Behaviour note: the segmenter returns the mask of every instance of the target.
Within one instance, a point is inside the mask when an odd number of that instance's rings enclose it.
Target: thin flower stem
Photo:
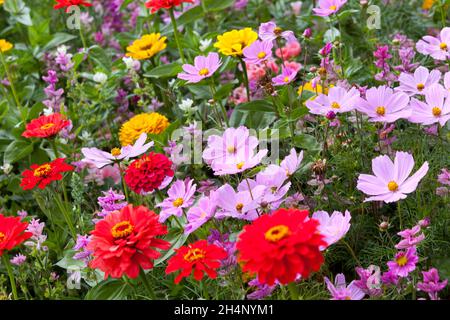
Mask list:
[[[85,39],[83,34],[82,27],[81,23],[80,22],[79,29],[79,34],[82,42],[83,48],[84,49],[88,48],[87,47]]]
[[[351,247],[345,240],[341,240],[342,242],[348,249],[353,258],[354,258],[355,262],[357,262],[358,265],[362,265],[361,264],[354,251]]]
[[[244,60],[241,57],[239,58],[241,63],[243,74],[244,80],[244,84],[246,88],[247,95],[247,99],[249,103],[251,101],[250,94],[249,83],[247,71],[246,65]]]
[[[225,122],[227,126],[228,128],[229,126],[229,121],[227,113],[225,107],[222,102],[220,98],[218,102],[221,108]],[[213,97],[212,96],[213,100],[215,100],[215,96],[217,91],[215,89],[215,84],[214,79],[215,78],[211,77],[211,89]]]
[[[148,281],[148,280],[144,271],[141,267],[140,270],[140,277],[149,295],[152,300],[156,300],[157,299],[153,289]]]
[[[399,220],[400,231],[401,230],[403,230],[403,222],[401,208],[400,201],[398,201],[397,205],[397,209]]]
[[[122,187],[126,198],[126,200],[129,204],[129,196],[128,191],[124,178],[124,172],[122,167],[119,162],[118,167],[119,165],[119,170],[121,178]]]
[[[63,215],[66,222],[68,226],[73,239],[77,239],[77,235],[76,231],[66,207],[63,204],[59,194],[55,191],[55,199],[56,203]]]
[[[8,255],[5,252],[2,256],[2,258],[3,264],[4,264],[8,274],[12,291],[13,296],[14,300],[18,300],[17,288],[16,286],[15,279],[10,263]]]
[[[180,42],[179,37],[177,25],[173,10],[173,8],[170,8],[169,11],[170,18],[172,23],[175,41],[183,64],[185,64],[186,63],[185,58],[183,51],[183,49]]]

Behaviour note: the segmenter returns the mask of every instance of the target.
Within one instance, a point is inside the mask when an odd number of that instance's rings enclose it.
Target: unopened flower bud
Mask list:
[[[305,29],[303,33],[303,37],[307,38],[308,40],[312,35],[312,30],[310,28],[306,28],[308,29]]]
[[[332,111],[328,111],[330,112],[327,112],[326,117],[328,120],[332,120],[336,118],[336,114]]]
[[[380,231],[384,231],[388,229],[389,227],[389,223],[386,221],[384,221],[380,223],[379,226]]]

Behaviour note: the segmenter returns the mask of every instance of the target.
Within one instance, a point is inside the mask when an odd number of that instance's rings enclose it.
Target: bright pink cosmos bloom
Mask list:
[[[269,41],[271,42],[279,37],[285,38],[284,39],[288,42],[297,41],[296,37],[292,31],[284,31],[280,28],[273,22],[268,22],[266,23],[262,23],[259,28],[259,38],[264,41]]]
[[[450,58],[450,27],[445,27],[440,31],[440,35],[437,37],[429,36],[425,36],[417,42],[416,47],[417,51],[425,55],[429,55],[433,58],[437,60],[446,60]]]
[[[200,198],[196,205],[190,209],[187,213],[187,218],[188,222],[185,227],[184,233],[189,234],[193,232],[199,228],[215,215],[217,204],[216,200],[217,196],[217,191],[211,191],[209,197],[204,197]]]
[[[123,147],[120,149],[117,148],[112,150],[111,153],[106,152],[96,148],[82,148],[81,150],[85,158],[81,161],[92,163],[99,169],[116,161],[123,160],[128,160],[135,157],[139,156],[144,153],[150,148],[154,145],[154,142],[145,143],[147,138],[147,133],[142,133],[139,138],[135,141],[134,145],[130,145]]]
[[[252,189],[252,194],[248,191],[242,191],[236,192],[229,184],[225,184],[217,190],[217,206],[221,208],[223,212],[218,212],[215,217],[219,218],[230,217],[252,221],[258,218],[258,214],[256,210],[259,206],[258,204],[259,200],[265,188]]]
[[[450,96],[449,98],[447,92],[440,84],[435,84],[426,90],[425,95],[425,102],[412,98],[411,100],[412,114],[408,119],[410,122],[423,124],[424,125],[428,125],[438,123],[443,127],[450,118]]]
[[[419,243],[425,239],[425,237],[424,233],[417,235],[421,230],[421,228],[418,224],[411,229],[406,229],[402,231],[397,233],[399,235],[403,238],[395,247],[397,249],[406,249],[410,247],[415,246]]]
[[[244,62],[254,64],[259,64],[271,58],[272,54],[273,42],[271,41],[263,41],[257,40],[243,50],[244,58]]]
[[[423,282],[417,282],[417,289],[421,291],[426,292],[429,294],[431,300],[439,300],[437,293],[442,290],[447,286],[448,280],[440,281],[440,280],[437,268],[432,268],[428,271],[422,271],[423,277]]]
[[[351,226],[350,222],[351,218],[350,212],[346,210],[345,215],[338,211],[334,211],[331,216],[325,211],[318,211],[314,212],[311,218],[319,221],[320,223],[319,228],[318,226],[319,233],[323,235],[325,240],[329,246],[336,243],[344,237],[347,233]],[[319,248],[322,250],[326,249],[328,247]]]
[[[369,116],[369,121],[372,122],[392,123],[401,118],[408,118],[411,114],[411,110],[409,107],[409,98],[404,92],[395,92],[390,88],[386,86],[381,86],[377,88],[371,88],[366,91],[366,99],[361,98],[360,101],[356,106],[357,110]]]
[[[414,271],[416,267],[416,263],[418,262],[419,258],[417,255],[416,247],[410,247],[405,251],[401,251],[397,253],[394,260],[387,262],[389,269],[392,273],[400,277],[407,277],[410,272]]]
[[[417,68],[413,74],[405,73],[401,73],[399,77],[400,86],[396,88],[396,91],[402,91],[410,95],[418,94],[423,95],[428,88],[434,84],[438,83],[441,77],[441,72],[438,70],[432,70],[431,72],[426,68],[421,66]]]
[[[178,76],[179,79],[186,80],[190,83],[197,83],[206,78],[211,77],[216,70],[220,67],[221,61],[217,53],[212,52],[207,55],[209,56],[199,56],[195,57],[194,61],[194,65],[184,64],[182,67],[185,73],[179,73]]]
[[[325,17],[329,16],[336,13],[347,1],[348,0],[319,0],[318,4],[319,8],[313,8],[314,14],[318,16]]]
[[[309,109],[311,113],[319,115],[327,115],[331,110],[334,114],[338,113],[342,113],[352,111],[356,106],[359,101],[360,97],[360,93],[357,89],[353,87],[348,91],[341,87],[336,86],[329,89],[328,95],[321,94],[315,99],[311,100],[311,99],[306,102],[306,105]]]
[[[181,217],[183,213],[183,209],[191,206],[193,202],[192,198],[196,190],[196,184],[193,184],[194,180],[192,179],[188,179],[184,180],[177,180],[169,189],[167,193],[169,197],[162,202],[156,205],[157,207],[161,207],[162,209],[159,215],[159,222],[164,222],[168,218],[173,215]]]
[[[406,152],[398,151],[395,156],[394,162],[386,155],[378,156],[372,160],[372,169],[375,175],[361,174],[358,176],[357,189],[372,197],[365,198],[364,202],[371,201],[383,201],[387,203],[395,202],[401,199],[405,199],[407,194],[411,193],[416,189],[418,184],[428,171],[428,162],[425,162],[415,174],[408,178],[414,166],[414,160],[411,154]]]
[[[347,287],[344,274],[337,274],[335,280],[334,285],[326,276],[324,279],[328,289],[332,296],[332,300],[362,300],[366,294],[362,290],[355,285],[355,281],[352,281]]]
[[[271,79],[274,86],[281,86],[286,85],[292,82],[295,78],[298,72],[288,67],[284,67],[283,65],[282,69],[282,73],[279,75]]]

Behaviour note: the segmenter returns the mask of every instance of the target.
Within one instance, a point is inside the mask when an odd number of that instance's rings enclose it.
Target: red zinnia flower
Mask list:
[[[287,284],[295,280],[298,274],[305,278],[312,272],[319,270],[324,259],[318,247],[327,245],[322,236],[317,232],[318,220],[308,219],[308,211],[295,209],[279,209],[271,215],[264,215],[255,220],[249,225],[245,226],[243,231],[238,240],[237,247],[240,253],[238,260],[243,263],[243,272],[256,273],[260,283],[271,285],[277,280],[282,284]]]
[[[37,184],[39,189],[43,189],[49,184],[53,181],[61,180],[63,177],[61,174],[62,172],[73,171],[74,167],[64,162],[66,158],[58,158],[54,160],[54,161],[40,165],[35,164],[31,165],[31,169],[25,170],[22,174],[23,177],[20,186],[25,190],[33,189]]]
[[[160,253],[154,248],[168,249],[171,243],[155,237],[167,234],[167,228],[158,222],[158,215],[144,206],[133,207],[131,204],[118,211],[114,211],[110,213],[102,220],[97,223],[94,230],[90,233],[94,236],[88,245],[88,249],[93,251],[94,258],[89,265],[93,268],[98,268],[105,273],[105,280],[109,276],[116,278],[120,278],[125,274],[131,278],[135,278],[139,276],[140,268],[149,269],[153,268],[153,260],[159,257]]]
[[[183,3],[192,3],[195,1],[193,0],[151,0],[145,3],[146,8],[150,8],[152,13],[153,13],[163,8],[165,9],[169,9],[175,6],[179,6]]]
[[[28,224],[21,221],[19,217],[6,217],[0,213],[0,256],[2,256],[4,251],[12,249],[31,237],[33,233],[27,232],[23,232],[27,229]]]
[[[173,176],[172,163],[165,155],[151,152],[148,155],[144,155],[130,164],[125,173],[124,179],[126,183],[130,188],[130,189],[139,194],[142,192],[150,192],[159,187],[167,175],[168,176]]]
[[[55,113],[47,116],[43,115],[36,119],[33,119],[30,123],[26,125],[26,130],[21,135],[27,138],[34,137],[45,138],[53,136],[59,133],[62,129],[70,124],[69,120],[64,119],[62,115],[58,113]]]
[[[167,275],[181,269],[181,273],[175,278],[175,284],[178,284],[184,277],[188,277],[194,268],[194,277],[198,282],[202,279],[205,272],[210,278],[214,279],[218,276],[215,270],[221,266],[220,260],[227,258],[227,252],[221,247],[212,244],[208,244],[206,240],[200,240],[187,246],[183,246],[176,250],[176,254],[168,261],[168,265],[165,271]]]
[[[92,4],[84,1],[85,0],[56,0],[57,4],[55,6],[54,4],[54,9],[66,8],[66,10],[64,11],[68,12],[69,7],[72,6],[84,6],[88,7],[92,6]]]

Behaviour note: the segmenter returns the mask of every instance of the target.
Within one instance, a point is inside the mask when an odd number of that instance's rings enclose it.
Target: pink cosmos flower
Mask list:
[[[289,155],[284,158],[280,164],[281,168],[285,170],[287,176],[289,177],[293,175],[298,169],[303,159],[303,150],[297,155],[296,149],[292,148]]]
[[[290,4],[291,6],[292,12],[293,10],[294,15],[300,15],[300,13],[302,6],[303,2],[301,1],[296,1]]]
[[[417,289],[424,292],[428,293],[431,300],[439,300],[437,293],[442,290],[447,286],[448,280],[440,281],[440,280],[437,268],[432,268],[428,271],[422,271],[423,278],[423,282],[417,282]]]
[[[295,78],[298,72],[290,68],[286,67],[285,68],[283,65],[281,74],[271,79],[274,86],[281,86],[286,85],[292,82]]]
[[[324,240],[327,242],[328,246],[320,248],[320,250],[325,250],[329,246],[337,242],[345,236],[350,228],[351,224],[350,223],[351,217],[350,212],[346,209],[345,215],[338,211],[334,211],[331,216],[325,211],[318,211],[314,212],[311,218],[319,221],[318,229],[320,234],[324,235]]]
[[[410,122],[423,124],[424,125],[430,125],[435,123],[439,123],[443,127],[450,118],[450,97],[447,97],[447,93],[443,87],[439,84],[435,84],[426,90],[425,95],[425,102],[419,100],[414,98],[411,99],[412,114],[408,119]]]
[[[441,171],[441,173],[439,174],[437,179],[440,184],[445,185],[450,185],[450,171],[446,168],[442,168]]]
[[[263,41],[257,40],[243,50],[244,58],[244,62],[254,64],[259,64],[271,58],[272,56],[273,41]]]
[[[188,222],[185,226],[184,234],[189,234],[193,232],[199,228],[214,216],[217,207],[216,200],[217,195],[215,191],[211,191],[211,192],[209,197],[203,197],[199,199],[198,203],[187,212],[187,218]]]
[[[332,300],[362,300],[366,294],[362,290],[355,285],[355,281],[352,281],[347,287],[344,274],[337,274],[336,276],[334,285],[326,276],[324,279],[328,290],[332,296]]]
[[[219,55],[216,53],[212,52],[205,56],[199,56],[195,57],[194,61],[194,65],[184,64],[182,67],[185,73],[179,73],[178,76],[179,79],[187,80],[189,84],[190,83],[197,83],[204,79],[212,76],[213,74],[220,66],[222,64]]]
[[[417,42],[416,47],[417,51],[425,55],[429,55],[433,58],[437,60],[446,60],[450,58],[450,28],[445,26],[440,32],[438,37],[429,36],[425,36]]]
[[[444,87],[447,91],[447,93],[450,93],[450,71],[444,74]]]
[[[425,162],[415,174],[408,178],[414,166],[414,160],[411,154],[406,152],[398,151],[395,156],[394,162],[386,155],[378,156],[372,160],[372,169],[375,175],[361,174],[358,176],[357,189],[372,197],[365,198],[364,202],[371,201],[383,201],[387,203],[395,202],[401,199],[406,199],[406,195],[414,191],[421,179],[425,176],[428,171],[428,162]]]
[[[169,217],[174,215],[180,217],[183,215],[183,209],[191,206],[193,202],[192,198],[196,190],[196,184],[193,184],[194,180],[192,179],[186,179],[184,180],[178,180],[171,186],[167,192],[169,197],[162,202],[156,205],[156,207],[162,207],[161,211],[159,215],[159,220],[161,223],[165,221]]]
[[[306,105],[311,113],[319,115],[327,115],[331,110],[334,114],[347,112],[351,111],[355,108],[359,101],[360,97],[359,91],[353,87],[348,91],[341,87],[336,86],[329,89],[328,95],[321,94],[315,99],[306,101]]]
[[[419,243],[425,239],[425,237],[424,233],[417,235],[421,230],[421,228],[418,224],[411,229],[406,229],[402,231],[397,233],[397,234],[403,238],[395,247],[397,249],[406,249],[415,246]]]
[[[387,262],[389,269],[392,273],[400,277],[407,277],[410,272],[414,271],[416,267],[416,263],[418,262],[419,258],[416,252],[416,247],[410,247],[405,251],[401,251],[396,254],[395,260]]]
[[[132,158],[136,157],[146,152],[150,148],[155,144],[152,141],[146,144],[145,144],[147,137],[147,133],[142,133],[133,145],[129,145],[121,148],[122,149],[115,148],[109,153],[96,148],[82,148],[81,150],[85,158],[82,161],[94,164],[99,169],[105,166],[113,163],[120,160],[128,160]]]
[[[395,92],[390,88],[385,86],[381,86],[377,88],[372,88],[367,90],[365,99],[360,98],[360,103],[356,105],[357,110],[368,115],[370,122],[379,122],[390,123],[402,118],[408,118],[411,114],[411,110],[409,107],[409,97],[403,92]]]
[[[258,218],[258,214],[256,210],[259,207],[258,202],[263,192],[263,188],[252,189],[252,194],[248,191],[242,191],[236,192],[229,184],[225,184],[217,190],[217,206],[221,208],[223,212],[219,212],[216,214],[216,218],[230,217],[252,221]]]
[[[297,41],[296,37],[292,31],[284,31],[273,22],[269,21],[271,22],[263,23],[262,23],[259,28],[259,38],[264,41],[271,41],[275,40],[279,37],[285,38],[284,39],[288,42]]]
[[[347,1],[348,0],[319,0],[318,4],[319,8],[313,8],[314,14],[318,16],[325,17],[329,16],[336,13]]]
[[[359,288],[366,294],[372,297],[380,296],[382,294],[381,283],[381,278],[380,267],[375,265],[371,265],[366,269],[359,267],[355,268],[356,271],[360,278],[360,279],[355,281],[355,285]]]
[[[400,86],[396,88],[396,91],[402,91],[410,95],[418,94],[423,95],[428,88],[434,84],[438,83],[441,77],[441,72],[438,70],[432,70],[430,73],[427,68],[420,66],[415,70],[414,74],[411,74],[402,72],[399,77]]]

